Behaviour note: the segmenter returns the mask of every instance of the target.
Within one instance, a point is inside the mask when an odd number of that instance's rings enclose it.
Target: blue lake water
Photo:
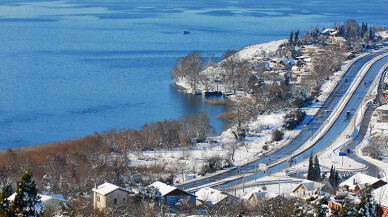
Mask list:
[[[335,23],[341,23],[349,18],[374,24],[385,25],[388,17],[388,3],[384,1],[339,0],[335,1],[271,1],[267,0],[257,1],[250,0],[244,1],[189,1],[185,0],[175,1],[150,1],[126,0],[117,1],[103,0],[98,1],[85,0],[77,1],[0,1],[0,149],[12,148],[63,140],[79,137],[113,128],[120,129],[132,128],[137,129],[145,123],[167,119],[175,119],[188,112],[206,111],[211,119],[211,123],[220,133],[223,123],[214,117],[223,112],[223,107],[204,104],[202,98],[176,92],[170,85],[169,71],[177,59],[195,50],[199,51],[204,55],[212,53],[219,58],[226,49],[238,49],[246,45],[287,38],[290,30],[298,29],[302,30],[314,26],[329,27]],[[189,30],[191,34],[183,35],[182,30]]]

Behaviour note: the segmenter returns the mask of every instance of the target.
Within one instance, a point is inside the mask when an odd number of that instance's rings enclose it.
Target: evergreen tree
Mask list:
[[[337,187],[335,185],[335,171],[336,173],[334,166],[332,165],[330,170],[329,181],[329,182],[333,188]]]
[[[356,217],[357,215],[357,210],[355,204],[352,203],[348,201],[346,201],[343,205],[343,206],[339,214],[340,217]]]
[[[309,164],[307,178],[309,180],[314,180],[314,165],[313,158],[313,154],[311,153],[309,160]]]
[[[315,217],[325,217],[328,211],[328,198],[321,193],[320,192],[316,192],[318,193],[312,198],[311,203],[313,207],[313,210],[312,210]]]
[[[289,37],[289,43],[290,45],[293,44],[293,33],[291,30]]]
[[[39,195],[38,197],[38,192],[35,181],[32,179],[33,175],[29,169],[26,169],[24,173],[20,179],[17,183],[16,194],[15,198],[12,204],[12,208],[18,215],[23,216],[41,216],[41,203]]]
[[[337,189],[338,188],[339,180],[339,176],[337,171],[336,171],[334,166],[332,165],[330,172],[329,178],[329,182],[334,189]]]
[[[299,39],[299,35],[300,31],[298,30],[296,30],[294,35],[294,39],[293,42],[296,46],[297,44]]]
[[[356,216],[363,217],[365,216],[370,217],[375,217],[376,215],[376,208],[371,192],[371,188],[370,186],[366,186],[361,192],[361,201],[359,205],[358,211],[358,215]]]
[[[6,190],[7,189],[3,188],[0,197],[0,216],[13,216],[13,214],[11,208],[10,203],[7,198],[9,197],[9,195]]]
[[[370,26],[369,30],[368,39],[370,40],[374,40],[374,36],[372,28]]]
[[[335,175],[334,182],[336,188],[338,188],[338,187],[340,180],[339,176],[338,171],[335,171]]]
[[[314,181],[317,181],[321,179],[321,172],[319,163],[317,155],[315,155],[314,163],[313,168],[314,166]]]
[[[361,38],[364,38],[364,36],[366,32],[367,31],[366,26],[364,23],[364,21],[361,26],[360,33]]]

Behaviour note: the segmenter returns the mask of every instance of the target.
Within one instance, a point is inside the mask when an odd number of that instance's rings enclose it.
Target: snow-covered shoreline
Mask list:
[[[248,46],[243,48],[235,54],[231,56],[238,61],[243,61],[245,60],[250,62],[270,56],[274,54],[280,45],[287,42],[286,38],[281,40],[274,41]],[[190,83],[187,79],[183,77],[179,77],[174,81],[174,85],[178,86],[181,91],[192,94],[196,91],[192,89]],[[203,92],[208,89],[220,91],[225,94],[227,88],[222,84],[218,84],[212,83],[207,86],[201,83],[199,83],[196,89],[200,89],[202,93]],[[203,70],[200,74],[206,75],[215,74],[221,74],[224,70],[220,66],[225,60],[217,63]]]

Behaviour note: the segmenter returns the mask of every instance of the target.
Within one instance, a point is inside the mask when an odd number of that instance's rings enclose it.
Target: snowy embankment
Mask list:
[[[235,54],[228,58],[233,58],[239,61],[248,61],[252,63],[262,58],[274,55],[274,54],[280,45],[285,43],[288,41],[285,39],[281,40],[273,41],[270,42],[248,46],[243,48]],[[203,70],[200,74],[204,75],[209,78],[214,78],[223,73],[224,73],[224,69],[220,66],[223,64],[224,60],[215,64]],[[224,84],[218,84],[211,82],[207,84],[199,83],[196,88],[203,91],[208,89],[211,90],[217,90],[222,92],[226,92],[226,88]],[[185,78],[181,77],[175,80],[175,85],[180,87],[185,91],[183,92],[192,93],[194,91],[191,87],[190,82]]]

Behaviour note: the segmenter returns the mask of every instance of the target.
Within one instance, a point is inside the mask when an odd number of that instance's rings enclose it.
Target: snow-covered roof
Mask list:
[[[383,105],[377,108],[376,109],[376,110],[380,110],[384,111],[388,110],[388,104],[384,105]]]
[[[47,201],[51,199],[59,200],[64,201],[68,201],[64,199],[63,195],[54,195],[42,194],[38,194],[41,196],[41,200],[42,202]]]
[[[302,45],[301,48],[310,49],[318,49],[318,47],[314,45]]]
[[[125,191],[130,192],[129,190],[125,189],[113,184],[106,182],[104,184],[100,185],[96,188],[93,188],[92,191],[93,191],[100,194],[105,195],[106,195],[118,189],[124,190]]]
[[[8,199],[8,201],[13,201],[15,199],[16,193],[14,193],[6,199]]]
[[[335,40],[341,42],[347,41],[346,40],[346,39],[342,37],[334,37]]]
[[[285,58],[278,58],[271,60],[277,63],[283,62],[285,65],[295,65],[295,64],[294,60]]]
[[[63,195],[53,195],[43,194],[39,194],[37,195],[41,197],[41,201],[43,202],[47,201],[51,199],[61,200],[64,201],[68,201],[64,199]],[[10,200],[8,201],[13,201],[15,199],[16,193],[14,193],[6,199]]]
[[[249,200],[253,198],[258,200],[262,198],[264,198],[269,199],[274,198],[278,196],[278,194],[270,192],[262,192],[255,191],[251,192],[242,197],[242,199],[247,200]]]
[[[388,208],[388,184],[385,185],[377,189],[372,191],[372,194],[374,199],[378,204],[387,208]]]
[[[326,29],[322,31],[323,34],[329,32],[333,32],[337,30],[334,29]]]
[[[222,193],[221,191],[207,187],[201,189],[197,192],[195,194],[197,197],[197,199],[207,202],[211,206],[216,204],[228,197],[228,195]]]
[[[332,35],[336,35],[338,32],[338,31],[334,31],[329,33]]]
[[[304,55],[296,57],[298,59],[304,59],[309,58],[311,57],[307,55]]]
[[[381,32],[376,32],[375,35],[378,36],[382,37],[384,39],[388,38],[388,34],[387,31],[379,31]]]
[[[341,187],[345,186],[349,186],[349,189],[354,189],[354,187],[358,185],[361,189],[366,186],[364,185],[366,184],[371,185],[379,181],[380,179],[364,174],[360,173],[358,173],[356,174],[340,184],[339,186]]]
[[[153,187],[154,187],[158,189],[162,196],[163,196],[175,190],[176,188],[177,190],[177,187],[171,186],[161,182],[157,181],[152,184],[148,186]]]
[[[307,191],[314,191],[321,188],[325,186],[326,185],[318,182],[316,182],[309,180],[305,180],[303,181],[295,188],[294,188],[292,192],[294,193],[296,190],[303,186],[306,190]]]

